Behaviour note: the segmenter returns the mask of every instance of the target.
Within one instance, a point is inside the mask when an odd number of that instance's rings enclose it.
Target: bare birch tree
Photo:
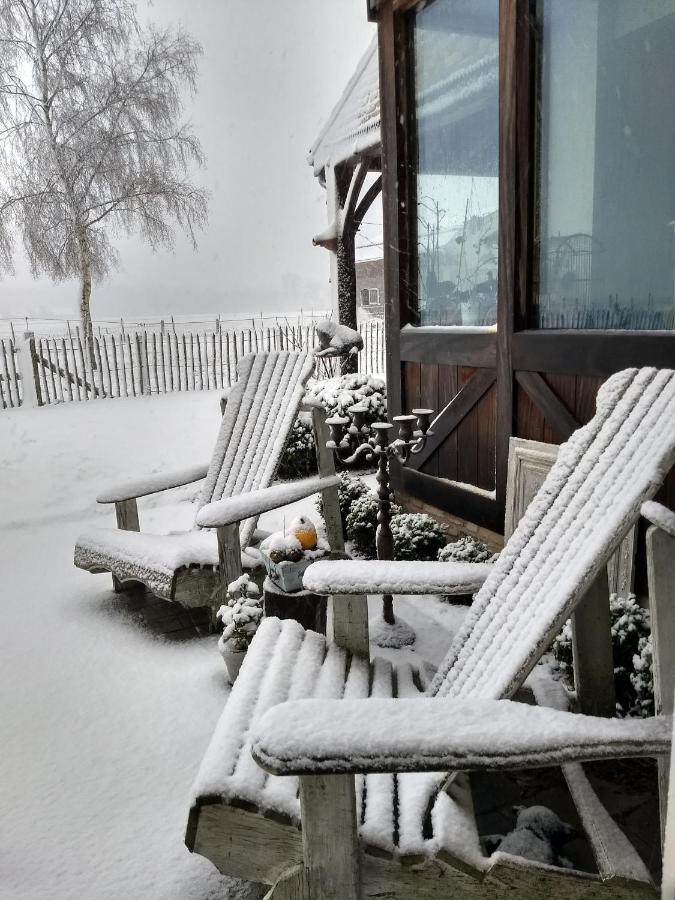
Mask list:
[[[77,277],[80,282],[80,314],[87,345],[92,348],[91,300],[92,280],[100,278],[119,262],[113,241],[114,235],[139,233],[153,248],[172,245],[174,223],[184,229],[195,244],[195,230],[203,226],[207,212],[207,194],[190,181],[190,165],[203,163],[202,147],[187,123],[181,123],[183,94],[194,91],[197,59],[202,49],[185,31],[141,26],[133,3],[126,0],[0,0],[0,267],[11,273],[17,237],[21,238],[34,276],[46,275],[55,280]]]

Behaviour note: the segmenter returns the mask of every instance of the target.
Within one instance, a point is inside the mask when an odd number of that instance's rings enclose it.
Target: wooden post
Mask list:
[[[119,529],[127,531],[140,532],[137,502],[136,498],[131,498],[126,500],[116,501],[115,506],[117,525]],[[122,583],[113,573],[112,578],[114,591],[119,593],[131,590],[138,586],[138,582],[130,581]]]
[[[607,570],[604,566],[572,615],[574,678],[580,712],[590,715],[610,717],[615,716],[616,708],[611,630],[609,607],[609,591]]]
[[[37,380],[37,367],[35,363],[34,336],[32,332],[26,331],[23,337],[23,341],[17,345],[17,352],[18,370],[20,374],[23,395],[21,405],[28,408],[35,408],[42,405]]]
[[[655,710],[656,714],[672,715],[674,707],[675,669],[675,538],[655,526],[649,526],[646,537],[648,586],[651,621]],[[659,793],[662,843],[665,833],[670,761],[670,757],[659,757],[658,765]],[[675,822],[670,822],[671,830],[675,829]]]
[[[307,883],[311,900],[360,900],[360,889],[359,841],[358,836],[354,777],[350,775],[300,776],[300,794],[303,850]]]
[[[367,597],[363,595],[333,595],[332,600],[332,638],[335,643],[362,657],[369,658],[369,642]],[[330,476],[335,474],[335,462],[333,453],[325,446],[331,435],[326,422],[326,413],[324,407],[314,406],[311,411],[318,471],[321,476]],[[331,487],[322,491],[323,513],[328,543],[333,551],[344,552],[344,539],[337,487]]]
[[[242,573],[241,550],[239,527],[239,522],[233,524],[216,528],[217,534],[220,574],[222,585],[226,588],[229,583],[239,578]],[[221,604],[217,601],[212,607],[212,627],[216,628],[216,613]]]

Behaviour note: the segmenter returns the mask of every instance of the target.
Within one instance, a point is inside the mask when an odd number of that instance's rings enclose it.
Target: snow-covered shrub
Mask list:
[[[653,694],[652,651],[649,612],[639,606],[633,593],[624,598],[614,593],[610,597],[610,615],[617,708],[618,714],[644,716],[653,714]],[[565,680],[573,687],[572,634],[571,622],[569,619],[553,643],[553,652]]]
[[[294,424],[280,461],[277,474],[281,479],[293,479],[305,477],[315,474],[317,470],[313,429],[311,423],[304,418],[299,417]]]
[[[307,390],[308,399],[319,400],[329,415],[347,416],[349,408],[357,403],[367,408],[365,419],[367,424],[378,421],[385,421],[387,412],[386,389],[385,381],[375,376],[359,373],[355,373],[313,383]]]
[[[633,657],[633,671],[630,675],[630,681],[635,693],[635,714],[643,716],[650,716],[654,714],[654,692],[653,671],[652,638],[650,633],[648,637],[641,636],[639,640],[638,651]]]
[[[434,560],[446,540],[445,527],[426,514],[403,513],[398,505],[392,504],[391,528],[394,548],[394,558],[398,560]],[[372,558],[376,556],[376,545],[377,519],[379,504],[375,494],[370,492],[359,497],[351,503],[346,518],[345,534],[353,544],[355,549],[365,556]]]
[[[262,603],[257,585],[251,581],[249,575],[245,573],[228,585],[225,594],[225,602],[218,611],[217,616],[223,626],[223,631],[219,641],[219,648],[221,652],[225,649],[237,652],[246,651],[257,629],[263,613]],[[222,592],[222,586],[214,591],[214,597]]]
[[[365,556],[372,558],[376,556],[376,542],[377,516],[379,507],[377,497],[370,491],[353,500],[345,517],[345,532],[347,539],[353,543],[355,549]]]
[[[391,526],[394,542],[394,558],[398,560],[412,560],[427,561],[436,560],[439,552],[447,540],[445,526],[438,522],[428,514],[420,513],[401,513],[392,517]]]
[[[438,561],[470,562],[481,563],[493,561],[497,555],[492,553],[484,542],[476,539],[470,536],[465,536],[442,547],[438,554]]]
[[[345,416],[349,408],[357,403],[365,405],[368,409],[365,418],[366,424],[385,419],[387,410],[386,399],[386,387],[383,380],[374,376],[357,373],[336,378],[316,381],[307,388],[307,398],[311,400],[319,400],[324,407],[328,416],[335,415]],[[300,416],[295,423],[280,462],[277,475],[284,479],[292,479],[315,474],[317,470],[312,425],[305,417]]]
[[[346,519],[353,503],[360,498],[367,494],[371,493],[369,487],[363,479],[347,472],[341,472],[339,475],[340,483],[338,487],[338,498],[343,530],[346,535],[347,533]],[[315,505],[318,511],[323,517],[323,498],[320,493]]]

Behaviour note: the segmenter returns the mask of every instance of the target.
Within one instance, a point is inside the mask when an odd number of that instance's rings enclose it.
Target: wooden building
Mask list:
[[[502,531],[506,488],[506,459],[511,435],[558,443],[592,416],[597,388],[610,373],[627,366],[675,366],[674,295],[675,269],[675,0],[369,0],[369,15],[378,24],[380,148],[373,139],[374,112],[358,117],[361,78],[355,76],[331,125],[336,130],[346,109],[356,135],[359,121],[369,120],[368,141],[348,140],[323,169],[337,226],[331,231],[336,273],[350,254],[339,242],[352,232],[340,229],[340,213],[361,208],[359,197],[367,171],[382,167],[388,392],[392,414],[425,405],[438,411],[434,438],[413,465],[393,473],[398,496],[412,509],[423,504],[496,533]],[[671,474],[662,499],[675,507],[675,480]]]

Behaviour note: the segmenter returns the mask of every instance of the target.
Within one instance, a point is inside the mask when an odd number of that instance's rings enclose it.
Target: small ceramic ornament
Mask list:
[[[314,550],[317,545],[317,532],[315,527],[311,520],[304,516],[299,516],[290,523],[289,529],[292,535],[297,538],[303,550]]]

